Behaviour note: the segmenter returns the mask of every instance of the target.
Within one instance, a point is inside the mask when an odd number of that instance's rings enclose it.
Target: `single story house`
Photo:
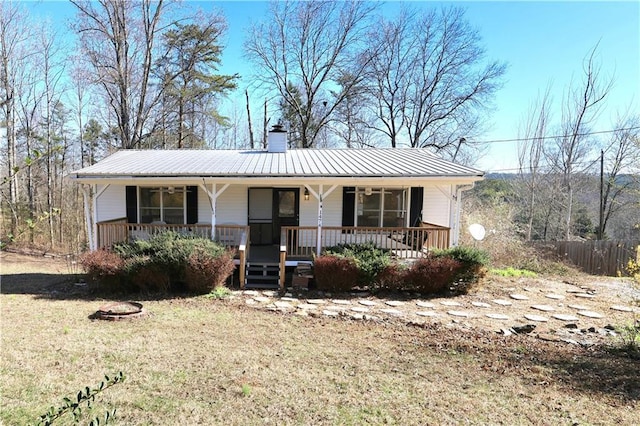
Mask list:
[[[324,248],[338,244],[373,241],[402,258],[421,257],[430,247],[445,248],[458,243],[461,193],[483,178],[483,172],[444,160],[425,149],[288,149],[286,133],[277,125],[269,133],[267,150],[121,150],[92,165],[73,172],[70,177],[82,185],[90,249],[95,250],[121,241],[140,238],[168,229],[207,236],[237,250],[241,286],[250,282],[251,271],[267,277],[274,269],[277,283],[284,286],[284,268],[309,259]]]

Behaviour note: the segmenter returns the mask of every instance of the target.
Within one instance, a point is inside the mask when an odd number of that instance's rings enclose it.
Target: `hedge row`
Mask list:
[[[82,256],[80,261],[87,275],[87,279],[99,290],[110,292],[127,293],[139,291],[146,292],[166,292],[174,290],[184,290],[195,293],[206,293],[224,284],[235,268],[233,261],[234,254],[209,239],[172,232],[166,232],[157,235],[148,240],[139,240],[129,243],[122,243],[114,246],[111,250],[103,249],[86,253]]]
[[[407,291],[430,294],[451,290],[458,293],[465,293],[484,276],[485,266],[489,260],[488,255],[484,251],[468,247],[457,247],[446,250],[434,251],[426,257],[407,264],[393,260],[389,252],[380,249],[371,244],[357,246],[353,245],[345,245],[330,248],[314,261],[314,272],[317,288],[322,291],[337,292],[346,292],[357,286],[365,286],[374,291],[379,290]]]

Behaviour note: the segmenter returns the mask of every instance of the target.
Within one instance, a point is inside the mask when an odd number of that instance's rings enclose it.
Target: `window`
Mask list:
[[[139,187],[140,213],[140,223],[163,222],[169,224],[185,224],[185,196],[186,192],[184,187],[154,187],[156,188]]]
[[[365,188],[356,188],[356,203],[355,226],[364,227],[404,227],[407,208],[406,197],[407,199],[407,191],[403,189]]]

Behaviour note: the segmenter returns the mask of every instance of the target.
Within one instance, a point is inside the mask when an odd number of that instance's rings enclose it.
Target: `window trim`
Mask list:
[[[142,223],[142,208],[156,208],[147,206],[143,207],[141,204],[142,197],[141,196],[141,190],[144,189],[156,190],[160,191],[160,221],[167,223],[164,216],[164,193],[170,193],[168,188],[174,188],[175,193],[176,192],[182,193],[182,224],[187,224],[187,186],[154,186],[148,186],[137,186],[137,215],[138,223]],[[171,208],[177,210],[177,208]]]
[[[399,190],[403,192],[402,207],[399,211],[403,220],[403,227],[411,226],[407,224],[408,215],[410,214],[410,189],[405,187],[360,187],[356,186],[354,190],[355,195],[354,198],[354,215],[353,219],[354,227],[361,227],[363,226],[358,224],[358,211],[359,195],[366,196],[368,195],[366,193],[370,191],[369,195],[377,193],[381,195],[380,200],[380,206],[378,211],[379,215],[378,224],[374,227],[384,227],[385,197],[385,191]]]

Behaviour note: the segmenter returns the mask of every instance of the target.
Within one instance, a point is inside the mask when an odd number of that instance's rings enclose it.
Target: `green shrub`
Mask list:
[[[323,253],[327,255],[335,255],[354,259],[359,271],[357,283],[361,285],[370,285],[374,283],[378,275],[387,267],[391,264],[391,256],[389,250],[378,248],[373,241],[361,244],[342,244],[327,248]]]
[[[433,250],[432,255],[437,258],[440,257],[448,257],[458,261],[463,264],[456,274],[453,279],[454,284],[452,290],[458,293],[466,294],[485,276],[487,271],[486,267],[491,259],[486,251],[472,247],[462,246],[458,246],[443,250]]]
[[[353,258],[345,257],[334,255],[324,255],[314,259],[314,273],[316,285],[318,290],[332,292],[345,292],[350,290],[358,283],[359,271],[358,266]]]
[[[173,232],[164,232],[153,236],[149,241],[139,240],[128,243],[121,243],[114,246],[113,251],[101,250],[86,254],[81,261],[89,277],[94,277],[99,281],[118,281],[117,291],[168,292],[171,288],[178,289],[182,283],[190,290],[201,293],[210,291],[214,287],[224,281],[233,271],[233,254],[228,252],[225,248],[208,239],[196,236],[184,235]]]
[[[434,257],[440,257],[445,256],[450,257],[463,263],[464,264],[472,264],[484,266],[488,265],[490,260],[488,253],[481,249],[465,246],[457,246],[442,250],[433,250],[432,253]]]

